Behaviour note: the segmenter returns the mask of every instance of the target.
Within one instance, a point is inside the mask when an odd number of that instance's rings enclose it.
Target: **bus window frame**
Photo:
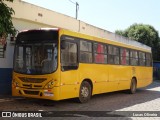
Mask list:
[[[129,66],[142,66],[142,65],[140,65],[139,60],[140,62],[139,53],[140,52],[146,53],[145,54],[146,57],[146,54],[150,54],[150,58],[152,58],[152,53],[148,52],[145,52],[141,50],[133,49],[132,48],[119,46],[106,43],[100,42],[93,40],[85,39],[83,38],[70,36],[66,35],[62,35],[60,40],[61,41],[65,39],[61,39],[64,37],[68,37],[72,38],[72,39],[64,40],[66,41],[71,41],[77,43],[78,53],[77,52],[78,57],[77,55],[78,64],[80,63],[95,64],[113,65],[118,65]],[[80,46],[80,42],[81,40],[84,41],[91,43],[92,51],[88,53],[91,53],[92,55],[92,61],[90,62],[82,62],[80,59],[80,51],[81,53]],[[106,46],[107,52],[108,53],[98,53],[100,54],[107,55],[107,63],[103,62],[105,63],[101,63],[95,62],[95,53],[94,44],[100,44],[104,46]],[[120,63],[116,64],[114,59],[114,63],[109,63],[109,46],[116,47],[118,50],[119,55],[118,53],[118,55],[111,55],[115,57],[116,56],[119,58],[119,62]],[[129,63],[127,64],[121,64],[121,57],[122,57],[120,53],[121,51],[121,49],[125,49],[128,50],[129,54],[128,59],[129,59]],[[135,58],[131,57],[131,53],[132,51],[136,51],[138,56],[138,58]],[[145,56],[145,65],[143,65],[143,66],[147,67],[151,67],[152,65],[152,59],[149,59],[151,64],[148,66],[146,64],[146,60],[147,60]],[[136,65],[132,65],[131,63],[131,59],[135,59],[138,60]],[[87,51],[82,51],[85,52],[89,52]]]
[[[108,64],[115,65],[120,65],[121,65],[120,60],[120,46],[112,45],[113,44],[109,44],[107,45],[108,51]],[[109,54],[109,46],[114,47],[116,47],[118,50],[118,55]],[[109,61],[109,57],[110,55],[114,57],[118,57],[119,58],[119,62],[120,63],[116,64],[115,59],[114,59],[113,63],[110,63]]]
[[[94,51],[93,46],[94,42],[86,39],[80,38],[79,39],[79,62],[82,63],[93,64],[94,63],[94,59],[93,52]],[[86,52],[91,53],[92,58],[91,62],[87,62],[81,61],[81,55],[80,57],[81,51],[81,48],[80,50],[81,45],[80,42],[83,41],[91,43],[91,52],[87,51],[82,51],[82,52]]]
[[[92,44],[92,47],[93,51],[92,49],[93,57],[93,63],[96,64],[106,64],[104,65],[108,64],[108,44],[103,43],[101,42],[97,42],[95,40]],[[100,44],[106,47],[106,51],[107,50],[105,54],[105,52],[103,53],[99,53],[95,52],[95,51],[94,45],[96,44]],[[95,58],[95,54],[105,55],[104,56],[106,55],[107,57],[107,62],[102,62],[104,63],[100,62],[96,62]]]

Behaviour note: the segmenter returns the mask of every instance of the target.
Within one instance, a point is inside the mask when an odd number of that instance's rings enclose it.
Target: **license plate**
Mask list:
[[[44,96],[53,96],[53,93],[45,92],[44,91]]]

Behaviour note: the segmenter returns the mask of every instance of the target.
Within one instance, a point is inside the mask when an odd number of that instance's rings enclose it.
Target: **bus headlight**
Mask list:
[[[51,81],[50,82],[46,84],[44,88],[48,89],[53,88],[54,82],[53,80]]]

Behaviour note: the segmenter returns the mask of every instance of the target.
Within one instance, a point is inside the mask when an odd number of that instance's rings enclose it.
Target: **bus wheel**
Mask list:
[[[83,81],[80,87],[79,96],[79,101],[80,103],[84,103],[89,101],[91,97],[91,86],[87,81]]]
[[[129,93],[132,94],[136,93],[137,83],[135,78],[132,78],[131,82],[130,87]]]

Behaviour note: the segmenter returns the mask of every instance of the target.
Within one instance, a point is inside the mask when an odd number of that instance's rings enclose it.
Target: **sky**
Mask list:
[[[78,2],[79,6],[78,15],[78,19],[87,23],[106,30],[113,32],[115,32],[115,30],[123,30],[127,28],[131,25],[135,23],[142,24],[147,24],[153,26],[159,33],[160,35],[160,0],[23,0],[23,1],[31,3],[35,5],[55,11],[75,18],[76,14],[76,4],[74,3]]]

